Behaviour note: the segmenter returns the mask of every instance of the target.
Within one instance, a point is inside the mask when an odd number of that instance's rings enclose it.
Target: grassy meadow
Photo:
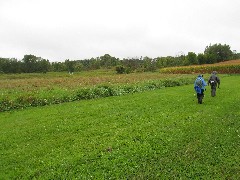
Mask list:
[[[163,88],[147,91],[103,98],[77,101],[46,106],[42,106],[1,112],[0,117],[1,124],[0,129],[0,179],[240,179],[240,106],[239,101],[240,75],[220,75],[221,82],[221,89],[217,89],[217,96],[213,98],[210,95],[210,90],[208,86],[202,105],[198,104],[193,88],[193,84],[180,86]],[[23,89],[33,88],[32,83],[17,87],[17,91]],[[125,78],[132,75],[125,75],[121,82],[115,83],[135,83],[131,78],[128,82]],[[58,76],[48,79],[58,86],[55,80],[62,79]],[[62,87],[72,89],[68,85],[66,80]],[[23,81],[34,81],[32,76]],[[106,77],[117,77],[109,73]],[[75,82],[80,83],[80,75]],[[137,74],[139,80],[141,76],[146,76]],[[150,77],[154,74],[145,74]],[[68,77],[63,78],[74,78],[74,76]],[[144,81],[152,78],[147,77]],[[6,90],[7,86],[0,91]],[[2,76],[1,82],[5,80]]]
[[[41,106],[76,101],[76,100],[89,99],[111,96],[118,96],[130,93],[140,92],[148,90],[158,89],[166,87],[187,84],[191,83],[196,76],[186,75],[162,74],[158,72],[152,73],[148,73],[116,74],[116,72],[112,70],[100,70],[96,71],[92,71],[77,73],[70,75],[66,72],[60,73],[34,74],[10,74],[0,75],[0,112],[29,107],[34,106]]]

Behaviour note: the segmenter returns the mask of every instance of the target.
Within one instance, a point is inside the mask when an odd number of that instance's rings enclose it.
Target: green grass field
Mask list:
[[[199,105],[194,94],[193,85],[173,87],[122,96],[86,100],[41,107],[32,107],[22,110],[17,110],[0,113],[0,179],[240,179],[240,106],[239,102],[240,94],[240,76],[223,76],[221,88],[217,90],[217,96],[212,99],[208,86],[203,104]]]

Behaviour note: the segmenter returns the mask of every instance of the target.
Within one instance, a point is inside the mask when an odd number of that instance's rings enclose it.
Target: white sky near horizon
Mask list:
[[[107,54],[121,59],[124,58],[147,56],[152,58],[164,56],[175,56],[181,53],[187,54],[188,52],[203,53],[206,46],[217,43],[230,45],[231,49],[240,52],[239,40],[240,24],[240,17],[238,11],[240,7],[240,0],[139,0],[0,0],[0,57],[13,58],[22,59],[25,54],[32,54],[53,61],[63,61],[67,59],[73,60],[94,58]]]

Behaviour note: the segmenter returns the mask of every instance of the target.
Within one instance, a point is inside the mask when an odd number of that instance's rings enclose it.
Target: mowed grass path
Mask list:
[[[113,97],[75,102],[8,112],[0,113],[0,179],[120,179],[171,179],[175,178],[190,179],[240,179],[240,106],[239,102],[240,94],[240,76],[227,76],[222,79],[221,89],[217,89],[217,97],[210,97],[210,90],[208,86],[203,105],[199,105],[193,91],[193,85],[169,88],[117,97]]]

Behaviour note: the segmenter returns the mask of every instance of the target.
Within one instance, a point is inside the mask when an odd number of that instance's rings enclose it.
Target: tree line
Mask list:
[[[24,55],[23,60],[18,60],[15,58],[0,58],[0,73],[38,73],[57,72],[61,72],[66,71],[70,73],[90,70],[94,70],[104,68],[115,68],[117,73],[126,73],[137,72],[154,71],[158,69],[166,67],[181,66],[193,65],[204,64],[210,64],[229,60],[236,59],[240,59],[240,54],[235,51],[232,51],[229,45],[215,44],[211,45],[206,47],[203,53],[197,54],[193,52],[188,52],[188,55],[180,54],[174,57],[172,56],[152,58],[148,57],[132,58],[128,58],[120,59],[112,56],[108,54],[95,58],[80,60],[70,60],[68,59],[63,62],[50,62],[49,60],[33,55]]]

